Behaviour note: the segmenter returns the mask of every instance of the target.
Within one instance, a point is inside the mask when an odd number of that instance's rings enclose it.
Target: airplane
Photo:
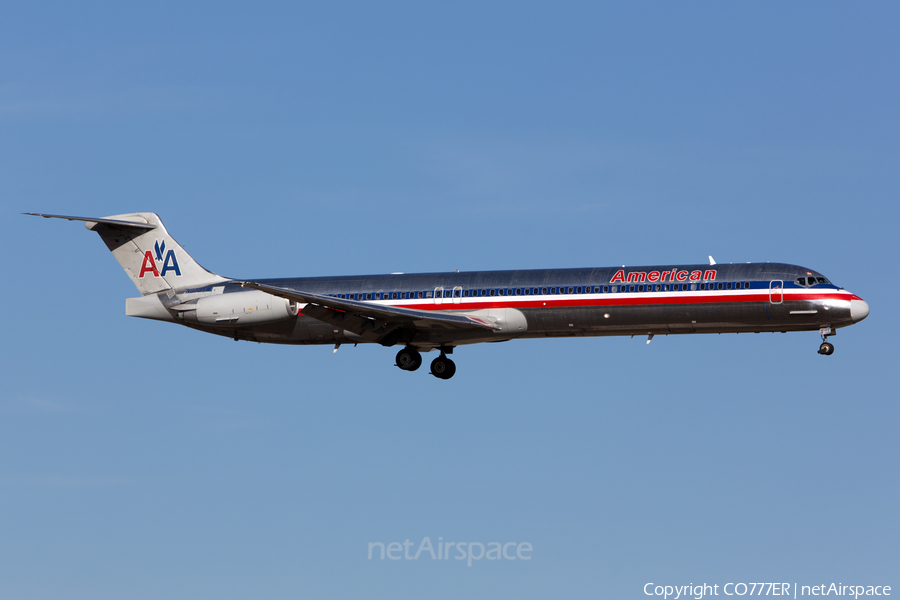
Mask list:
[[[376,343],[387,347],[401,345],[395,364],[404,371],[415,371],[422,365],[422,352],[438,351],[440,355],[431,362],[431,374],[440,379],[450,379],[457,370],[449,356],[457,346],[516,339],[585,336],[649,336],[677,334],[818,331],[823,339],[817,353],[831,356],[835,347],[827,340],[838,330],[867,318],[870,306],[861,298],[835,285],[819,272],[799,266],[776,263],[717,264],[710,255],[708,264],[431,273],[242,280],[223,277],[202,268],[169,234],[156,213],[140,212],[97,218],[30,213],[26,215],[85,222],[86,229],[97,232],[142,295],[126,299],[126,315],[175,323],[228,338],[264,343],[334,345],[334,352],[343,344]]]

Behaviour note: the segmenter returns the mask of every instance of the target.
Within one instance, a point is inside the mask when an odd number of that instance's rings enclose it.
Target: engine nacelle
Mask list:
[[[217,294],[199,299],[196,303],[196,311],[189,311],[194,314],[185,314],[186,320],[195,320],[201,324],[217,326],[239,326],[252,325],[277,321],[298,316],[299,308],[297,303],[256,290],[221,294]]]

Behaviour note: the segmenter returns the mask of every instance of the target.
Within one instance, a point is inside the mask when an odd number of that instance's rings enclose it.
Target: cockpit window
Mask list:
[[[811,276],[807,277],[801,277],[797,278],[797,283],[802,286],[807,287],[815,286],[820,284],[829,285],[833,285],[827,278],[819,276]]]

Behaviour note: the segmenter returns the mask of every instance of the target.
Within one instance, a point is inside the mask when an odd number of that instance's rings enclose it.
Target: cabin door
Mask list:
[[[783,280],[774,280],[770,281],[769,294],[769,299],[771,304],[781,304],[783,301]]]

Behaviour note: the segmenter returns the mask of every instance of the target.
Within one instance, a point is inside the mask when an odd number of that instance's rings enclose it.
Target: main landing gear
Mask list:
[[[396,365],[403,370],[408,371],[415,371],[421,366],[422,362],[421,354],[415,349],[410,347],[406,347],[398,352],[396,359]]]
[[[431,362],[431,374],[440,379],[449,379],[456,373],[456,367],[454,362],[445,355],[442,350],[442,354]]]
[[[829,327],[820,329],[823,341],[820,346],[818,352],[821,355],[832,355],[835,349],[834,345],[828,342],[827,339],[830,335],[835,335],[835,330]]]
[[[396,357],[396,366],[406,371],[415,371],[422,365],[422,356],[415,348],[407,347],[399,351]],[[455,363],[446,356],[445,352],[452,350],[446,350],[442,349],[440,356],[434,359],[431,364],[431,374],[440,379],[449,379],[455,374],[456,370]]]

